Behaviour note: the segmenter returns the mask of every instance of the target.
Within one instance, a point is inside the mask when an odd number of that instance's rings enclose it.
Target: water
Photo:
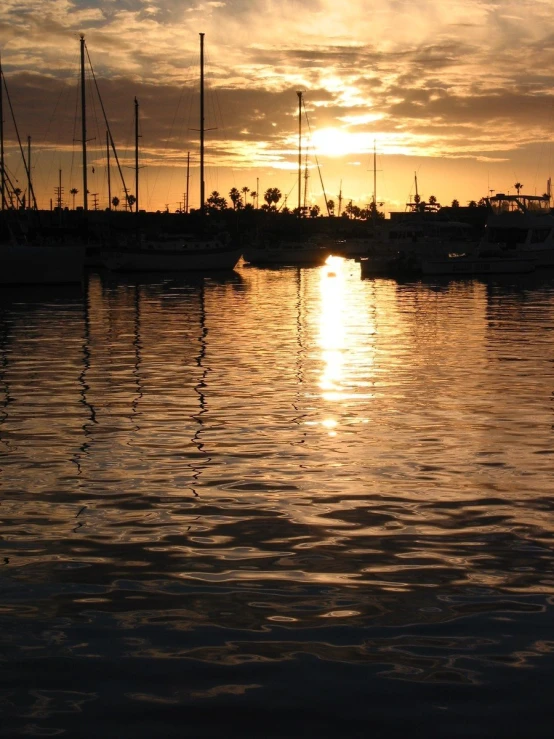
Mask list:
[[[554,501],[552,495],[554,420],[554,276],[434,283],[361,280],[356,262],[339,260],[325,268],[262,270],[243,268],[222,278],[173,279],[159,275],[135,279],[92,274],[84,290],[4,290],[0,297],[0,735],[91,737],[378,737],[410,732],[417,736],[471,737],[551,736],[550,686],[554,664]]]

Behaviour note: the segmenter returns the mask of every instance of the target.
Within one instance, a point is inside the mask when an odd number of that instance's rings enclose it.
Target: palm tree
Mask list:
[[[515,183],[514,186],[516,189],[518,197],[520,193],[520,191],[523,187],[523,183],[522,185],[519,181]]]
[[[264,194],[264,199],[270,209],[273,204],[273,210],[283,195],[279,189],[274,187],[275,188],[268,188]]]
[[[112,199],[112,204],[114,207],[116,211],[120,203],[119,197],[115,196]]]
[[[246,186],[244,186],[241,190],[242,194],[243,192],[244,200],[244,205],[246,205],[247,200],[246,195],[247,197],[247,194],[250,190],[251,189]]]
[[[251,191],[250,195],[252,199],[253,202],[252,203],[253,207],[255,207],[256,201],[258,194],[257,192],[253,191]]]
[[[75,197],[78,193],[79,192],[77,188],[72,188],[70,191],[71,196],[72,194],[72,205],[74,211],[75,209]]]
[[[229,192],[229,196],[233,204],[233,209],[236,210],[242,206],[241,196],[239,190],[234,186]]]

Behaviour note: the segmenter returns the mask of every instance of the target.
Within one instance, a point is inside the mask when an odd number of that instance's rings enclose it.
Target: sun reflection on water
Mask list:
[[[319,339],[323,362],[323,369],[319,383],[322,394],[324,400],[339,403],[346,399],[342,383],[343,379],[345,349],[347,345],[347,336],[344,317],[345,309],[345,295],[346,287],[345,260],[340,257],[330,256],[320,272],[320,285],[321,307]],[[337,420],[331,417],[325,419],[322,424],[324,428],[328,429],[330,435],[336,435]]]

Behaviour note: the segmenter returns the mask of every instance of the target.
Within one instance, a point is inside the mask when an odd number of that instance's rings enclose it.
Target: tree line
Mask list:
[[[334,200],[330,199],[326,200],[326,213],[322,213],[321,208],[317,205],[296,207],[292,209],[287,206],[286,197],[282,204],[283,196],[279,188],[271,187],[264,192],[263,197],[264,202],[259,209],[266,212],[289,214],[305,218],[316,218],[321,215],[338,216],[346,218],[366,220],[375,217],[385,219],[385,214],[377,209],[376,204],[370,203],[366,208],[360,208],[350,200],[339,214]],[[234,211],[258,209],[258,193],[245,186],[240,190],[234,186],[229,192],[230,205],[226,198],[217,191],[213,190],[206,201],[206,209],[208,213],[214,213],[230,209]]]

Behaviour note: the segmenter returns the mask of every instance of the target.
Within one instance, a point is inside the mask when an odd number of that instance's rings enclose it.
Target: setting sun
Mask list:
[[[336,128],[325,128],[314,132],[312,136],[312,144],[317,154],[322,154],[331,157],[339,157],[354,153],[356,149],[355,137],[346,131]]]

